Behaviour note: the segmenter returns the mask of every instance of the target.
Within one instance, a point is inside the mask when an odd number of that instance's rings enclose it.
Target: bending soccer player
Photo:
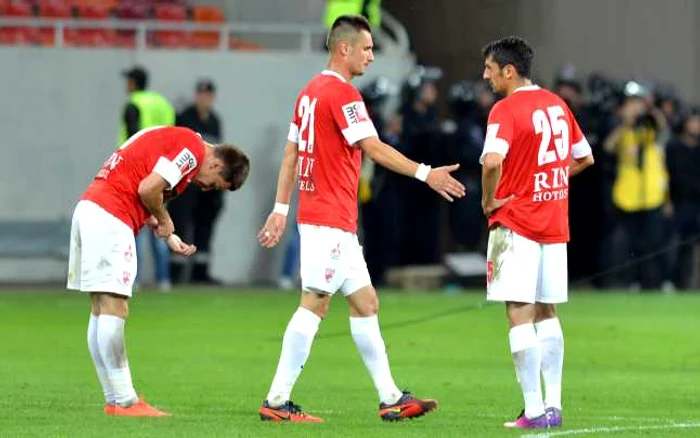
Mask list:
[[[494,91],[507,96],[493,107],[489,116],[486,137],[482,157],[482,205],[490,226],[487,261],[487,300],[505,302],[510,326],[509,341],[518,379],[524,395],[525,409],[514,421],[504,424],[510,428],[545,428],[561,426],[561,389],[564,347],[562,329],[556,314],[556,304],[568,301],[567,244],[569,238],[568,215],[568,179],[594,163],[591,149],[570,110],[561,98],[549,91],[532,84],[529,78],[533,54],[532,48],[521,38],[509,37],[488,44],[483,51],[485,60],[484,79],[489,81]],[[546,402],[542,398],[540,372],[545,382]]]
[[[249,161],[242,151],[231,145],[212,145],[205,142],[200,135],[186,128],[176,127],[157,127],[140,131],[125,142],[105,163],[82,196],[73,213],[70,248],[67,288],[90,293],[91,309],[87,335],[88,345],[105,397],[104,414],[126,416],[157,417],[170,415],[151,406],[138,397],[133,385],[125,348],[124,329],[137,266],[135,251],[135,236],[146,223],[153,228],[158,237],[165,239],[171,250],[179,255],[190,256],[197,250],[194,246],[184,243],[174,232],[173,222],[163,204],[165,199],[180,194],[192,181],[204,190],[238,190],[246,180],[249,170]]]
[[[341,16],[334,22],[328,37],[328,47],[331,53],[328,68],[310,80],[298,96],[279,175],[275,207],[258,236],[262,246],[269,248],[277,244],[285,228],[290,200],[297,176],[299,193],[298,219],[301,242],[301,271],[302,289],[300,305],[292,317],[284,334],[280,359],[269,393],[259,412],[262,420],[302,422],[320,422],[324,420],[305,413],[289,399],[292,389],[307,359],[321,320],[326,316],[331,296],[339,289],[346,298],[349,306],[351,333],[378,392],[380,404],[379,414],[383,420],[392,421],[420,416],[436,408],[437,401],[420,399],[398,389],[393,379],[378,322],[378,302],[356,234],[358,213],[357,196],[361,163],[363,152],[379,164],[393,171],[422,180],[448,200],[464,196],[465,188],[449,174],[459,167],[455,165],[432,169],[426,165],[413,162],[379,139],[359,92],[349,83],[353,78],[362,74],[373,61],[373,46],[369,23],[362,16]]]

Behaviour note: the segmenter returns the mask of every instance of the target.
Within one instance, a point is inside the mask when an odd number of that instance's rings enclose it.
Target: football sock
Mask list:
[[[111,385],[105,365],[100,355],[97,340],[98,320],[98,316],[91,313],[90,315],[87,333],[87,342],[90,354],[94,363],[98,378],[103,390],[106,404],[115,404],[115,399],[114,392]]]
[[[283,337],[282,349],[278,365],[267,399],[270,406],[275,407],[280,406],[289,400],[293,387],[301,372],[309,356],[312,344],[322,318],[309,310],[300,306],[290,320]]]
[[[546,398],[545,403],[546,407],[551,407],[561,409],[562,378],[564,354],[564,341],[562,329],[558,318],[552,318],[540,322],[535,325],[541,351],[541,371],[544,382]]]
[[[100,315],[98,319],[97,340],[97,344],[101,358],[107,370],[107,375],[113,389],[115,402],[121,406],[127,407],[139,400],[133,385],[126,353],[124,338],[124,331],[125,319],[112,315]]]
[[[541,354],[539,344],[535,330],[534,324],[529,323],[516,326],[511,328],[509,334],[510,348],[518,379],[522,389],[525,403],[525,414],[527,418],[535,418],[544,414],[544,406],[542,395],[540,380],[540,370]]]
[[[388,404],[393,404],[397,402],[402,395],[402,393],[397,387],[391,374],[388,358],[386,352],[386,348],[380,330],[377,315],[369,317],[350,317],[350,325],[352,336],[366,366],[370,374],[379,396],[380,402]]]

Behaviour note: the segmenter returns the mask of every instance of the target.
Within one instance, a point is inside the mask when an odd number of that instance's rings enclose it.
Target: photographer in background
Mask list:
[[[634,288],[651,289],[659,288],[665,273],[663,258],[658,257],[644,258],[661,246],[664,214],[669,212],[663,208],[668,199],[668,178],[665,161],[664,147],[668,133],[666,120],[659,110],[649,105],[649,91],[637,83],[630,80],[624,87],[624,99],[618,111],[619,123],[606,138],[603,144],[605,151],[616,158],[616,174],[612,192],[612,201],[617,211],[622,240],[617,243],[615,265],[620,265],[632,259],[640,259],[627,270],[623,281]]]

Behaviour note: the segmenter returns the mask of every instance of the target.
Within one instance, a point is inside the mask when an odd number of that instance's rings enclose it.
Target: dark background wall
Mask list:
[[[536,48],[535,76],[545,85],[549,84],[558,68],[568,62],[575,64],[581,73],[604,71],[621,78],[634,76],[656,78],[672,82],[687,96],[700,101],[700,86],[697,82],[700,70],[700,3],[692,0],[437,0],[384,0],[384,6],[406,26],[419,62],[443,67],[447,84],[461,78],[480,77],[482,61],[479,48],[492,39],[511,34],[518,34],[526,37]]]

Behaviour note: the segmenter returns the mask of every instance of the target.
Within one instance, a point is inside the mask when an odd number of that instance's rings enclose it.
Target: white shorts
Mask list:
[[[305,224],[299,224],[300,241],[301,245],[300,270],[303,290],[313,292],[332,295],[339,289],[345,297],[363,288],[372,284],[361,247],[355,234],[335,228]]]
[[[135,239],[132,229],[123,222],[91,201],[80,201],[74,211],[72,221],[67,288],[84,292],[106,292],[131,297],[133,284],[137,273],[137,263],[135,249]]]
[[[503,226],[497,226],[489,231],[487,262],[487,300],[503,302],[539,303],[562,303],[568,301],[567,243],[544,244],[530,240]]]

